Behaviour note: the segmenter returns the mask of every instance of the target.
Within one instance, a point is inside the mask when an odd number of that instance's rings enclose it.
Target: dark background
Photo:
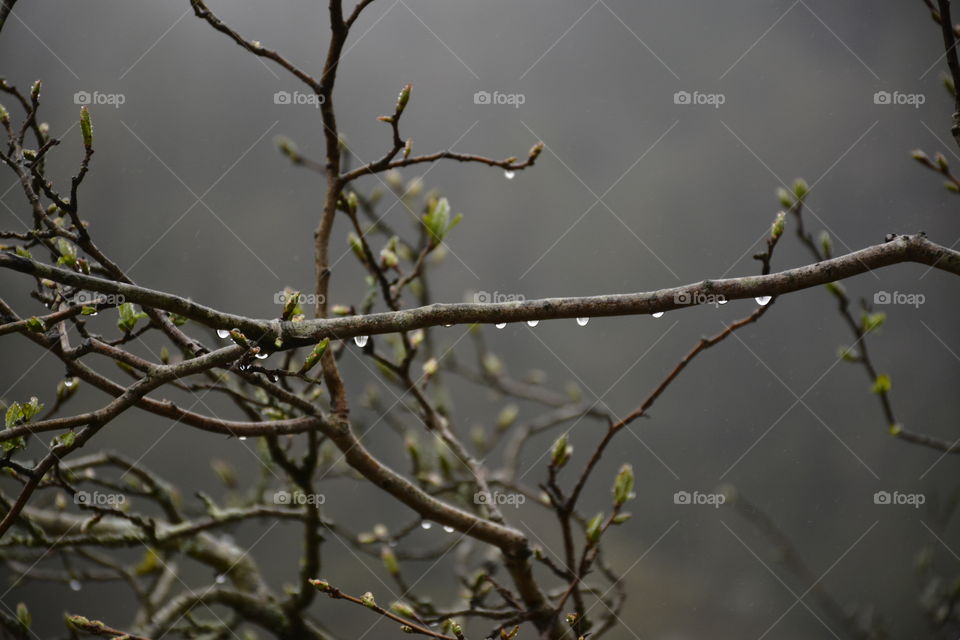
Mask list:
[[[908,155],[915,146],[959,162],[949,132],[951,101],[941,85],[944,63],[939,31],[921,2],[627,2],[378,0],[365,12],[350,39],[335,94],[339,122],[348,144],[364,161],[380,155],[389,143],[388,129],[375,116],[389,112],[403,83],[415,85],[401,128],[419,153],[447,147],[499,157],[522,156],[539,138],[548,145],[536,167],[507,182],[500,170],[447,162],[403,172],[443,191],[466,218],[449,240],[450,253],[432,278],[436,301],[457,301],[477,290],[535,297],[649,290],[712,277],[753,274],[759,267],[752,259],[777,210],[774,188],[803,175],[811,185],[809,229],[829,229],[838,253],[877,243],[888,233],[925,231],[937,242],[953,246],[960,236],[955,197]],[[837,362],[836,347],[851,340],[827,292],[815,289],[784,297],[763,319],[702,356],[662,397],[648,419],[619,435],[583,500],[591,512],[607,507],[609,483],[620,464],[631,461],[638,476],[633,521],[609,534],[610,562],[625,574],[630,597],[617,638],[757,638],[792,606],[767,637],[829,637],[830,633],[795,599],[807,590],[781,566],[770,544],[732,510],[673,505],[675,490],[706,491],[729,481],[781,525],[824,586],[843,603],[872,605],[888,620],[893,637],[926,637],[913,565],[917,551],[930,547],[945,573],[957,574],[957,524],[943,532],[929,510],[874,505],[874,491],[923,492],[929,506],[956,488],[956,460],[892,439],[862,368]],[[0,73],[24,89],[43,78],[43,118],[65,142],[54,154],[53,174],[66,182],[81,155],[75,91],[124,95],[124,105],[92,105],[97,151],[83,194],[83,214],[99,244],[140,284],[178,293],[217,308],[258,317],[276,317],[273,294],[285,286],[311,290],[312,238],[323,190],[322,179],[283,160],[272,145],[276,135],[291,136],[308,156],[323,155],[319,112],[310,106],[275,105],[274,92],[305,89],[273,65],[261,62],[197,19],[184,2],[44,2],[19,2],[0,39]],[[539,369],[560,389],[571,379],[622,416],[634,408],[698,338],[750,312],[753,302],[737,301],[717,310],[707,307],[651,317],[596,319],[581,329],[570,319],[482,332],[513,374]],[[958,436],[956,285],[945,273],[905,264],[847,281],[850,296],[871,299],[878,290],[924,294],[923,306],[887,306],[888,322],[871,344],[875,362],[892,377],[894,410],[906,427],[952,441]],[[220,495],[209,459],[229,460],[251,483],[259,472],[255,442],[227,440],[131,411],[96,439],[182,484],[187,500],[195,487]],[[236,29],[318,75],[329,33],[326,9],[317,2],[211,1],[211,9]],[[57,632],[63,609],[126,625],[133,600],[106,588],[79,592],[25,581],[1,595],[4,606],[30,602],[40,636]],[[6,337],[0,357],[0,394],[7,402],[35,395],[49,403],[61,366],[22,339]],[[325,485],[327,515],[360,530],[412,517],[375,490],[347,483]],[[247,525],[232,534],[249,547],[275,586],[294,580],[299,533],[289,526]],[[371,573],[333,536],[326,543],[323,576],[349,592],[374,591],[382,603],[392,600],[379,562],[364,557]],[[457,427],[491,426],[504,401],[472,386],[450,381]],[[408,578],[443,605],[452,601],[450,558],[410,568]],[[553,519],[529,504],[507,516],[548,550],[561,548]],[[362,272],[349,254],[335,265],[331,303],[356,304],[363,294]],[[333,628],[361,635],[377,621],[360,609],[324,600],[316,606]],[[371,384],[389,404],[394,399],[353,347],[343,360],[344,376],[355,399]],[[30,214],[8,171],[0,182],[3,228],[18,229]],[[0,294],[22,314],[40,313],[23,276],[0,273]],[[400,440],[380,423],[365,436],[372,449],[400,465]],[[584,421],[572,430],[577,470],[602,432],[602,424]],[[810,261],[789,228],[773,262],[778,270]],[[524,94],[523,106],[476,105],[472,95],[481,90]],[[724,94],[722,107],[674,105],[675,91]],[[921,107],[874,104],[877,90],[925,96]],[[98,406],[106,398],[87,388],[72,409]],[[557,434],[551,431],[528,449],[532,465]],[[195,410],[235,415],[217,399],[207,398]],[[197,589],[213,576],[184,568],[183,580]],[[464,327],[437,330],[441,344],[455,344]],[[446,534],[435,528],[413,539],[425,548]],[[542,460],[523,480],[532,487],[546,478]],[[409,216],[398,205],[385,220],[403,228]],[[346,251],[343,219],[335,230],[334,252]],[[355,413],[365,426],[376,421],[354,401]],[[381,621],[367,637],[393,633]],[[470,359],[469,339],[456,352]]]

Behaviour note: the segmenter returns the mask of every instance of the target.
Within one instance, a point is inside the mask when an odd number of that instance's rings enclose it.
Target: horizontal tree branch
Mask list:
[[[85,275],[41,263],[9,253],[0,253],[0,267],[96,292],[122,295],[128,301],[182,315],[211,328],[228,329],[237,328],[249,337],[270,346],[276,337],[282,337],[285,348],[310,344],[325,338],[347,339],[355,336],[393,333],[440,325],[513,322],[582,317],[596,317],[651,314],[688,307],[709,296],[732,300],[781,295],[833,282],[899,263],[914,262],[960,276],[960,252],[931,242],[922,234],[895,236],[890,241],[827,260],[771,274],[703,281],[655,291],[582,297],[549,298],[505,303],[466,303],[436,304],[412,309],[347,317],[312,319],[294,323],[252,318],[222,312],[174,295],[138,286]]]

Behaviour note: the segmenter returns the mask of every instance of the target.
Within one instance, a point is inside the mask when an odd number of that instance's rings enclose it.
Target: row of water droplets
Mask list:
[[[358,335],[353,338],[356,345],[361,348],[365,347],[369,340],[369,335]],[[755,297],[755,301],[761,306],[767,305],[771,300],[771,296]],[[218,338],[225,339],[230,336],[230,331],[223,329],[217,329]],[[590,319],[589,317],[576,317],[577,324],[582,327],[587,325]],[[539,320],[531,320],[526,322],[529,327],[535,327],[539,324]],[[496,329],[502,329],[508,326],[506,322],[495,323]],[[659,318],[663,316],[665,312],[661,311],[651,314],[653,318]],[[263,359],[269,357],[267,353],[257,353],[256,358]],[[507,171],[507,178],[512,180],[513,172]],[[727,303],[726,299],[718,302],[718,304],[723,305]],[[453,325],[444,325],[448,327]]]

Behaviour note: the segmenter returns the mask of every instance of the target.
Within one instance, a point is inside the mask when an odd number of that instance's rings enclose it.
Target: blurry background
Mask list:
[[[877,243],[888,233],[926,232],[937,242],[952,246],[960,236],[955,197],[908,155],[915,146],[959,162],[949,132],[951,101],[944,90],[941,34],[921,2],[628,2],[377,0],[358,21],[342,63],[334,100],[346,142],[363,161],[382,155],[390,132],[375,116],[389,112],[403,83],[415,86],[401,128],[419,153],[442,149],[521,158],[538,139],[548,145],[536,167],[507,181],[500,170],[448,162],[403,172],[441,190],[465,217],[432,281],[436,301],[460,301],[473,290],[534,297],[640,291],[759,270],[752,258],[779,207],[773,189],[802,175],[812,186],[808,229],[830,229],[837,254]],[[957,575],[957,524],[943,531],[928,507],[947,498],[957,485],[957,460],[891,439],[863,369],[837,361],[836,348],[851,339],[827,292],[817,288],[782,298],[763,319],[699,358],[656,404],[651,417],[618,436],[582,503],[588,511],[608,508],[609,485],[619,464],[631,461],[638,476],[633,521],[609,534],[609,561],[625,575],[630,598],[617,638],[827,637],[831,633],[796,599],[811,585],[794,581],[768,542],[732,510],[675,505],[672,494],[732,483],[788,532],[821,584],[843,603],[874,605],[897,638],[926,635],[913,564],[919,550],[930,548],[943,572]],[[53,174],[67,181],[80,157],[76,92],[120,104],[92,104],[97,150],[83,193],[82,213],[99,244],[142,285],[186,295],[214,307],[258,317],[276,317],[273,295],[285,286],[312,289],[312,239],[323,189],[321,177],[292,166],[275,151],[274,138],[289,135],[307,156],[323,156],[319,112],[310,104],[275,104],[274,93],[305,90],[276,67],[253,57],[194,17],[187,2],[19,2],[0,39],[0,73],[22,88],[43,79],[43,119],[65,143],[53,153]],[[583,329],[571,320],[483,329],[488,344],[517,378],[536,368],[558,389],[571,381],[621,415],[633,409],[699,338],[750,312],[753,301],[650,317],[596,319]],[[851,297],[872,299],[880,291],[924,294],[922,306],[890,305],[884,331],[870,342],[874,359],[892,377],[894,410],[906,427],[950,440],[958,436],[956,281],[941,272],[906,264],[846,282]],[[259,474],[255,443],[228,440],[132,412],[97,437],[97,446],[119,449],[181,485],[187,500],[195,487],[221,496],[210,459],[227,460],[250,482]],[[327,43],[327,11],[319,2],[210,2],[226,23],[318,75]],[[24,581],[2,595],[5,606],[29,602],[41,637],[60,631],[63,609],[125,625],[133,601],[122,592],[86,587],[81,592]],[[62,368],[26,341],[10,336],[3,340],[0,388],[4,400],[50,399]],[[375,490],[343,482],[326,486],[328,516],[359,530],[409,521],[411,515]],[[256,557],[275,586],[294,579],[300,536],[295,528],[247,526],[231,533]],[[337,538],[327,538],[323,576],[349,592],[371,591],[390,602],[379,561],[355,558]],[[505,401],[451,380],[457,427],[491,426]],[[324,599],[315,606],[336,629],[381,638],[394,631],[359,609]],[[547,549],[561,549],[554,521],[529,503],[507,516]],[[446,604],[454,578],[447,561],[411,567],[407,580]],[[364,293],[362,271],[349,254],[335,265],[331,303],[356,304]],[[355,399],[371,384],[388,404],[394,400],[353,346],[341,362]],[[9,171],[0,175],[2,227],[17,229],[30,215]],[[27,278],[0,272],[0,294],[24,315],[40,312],[26,297]],[[586,420],[573,429],[575,456],[566,480],[584,463],[604,427]],[[400,441],[381,424],[365,436],[372,450],[403,466]],[[925,509],[874,505],[878,490],[926,494]],[[789,230],[773,261],[777,270],[810,261]],[[722,106],[674,103],[680,91],[723,95]],[[522,106],[475,103],[478,91],[522,95]],[[877,91],[923,96],[922,106],[874,103]],[[106,398],[87,388],[71,409],[99,406]],[[551,431],[528,448],[532,465],[557,434]],[[455,344],[464,327],[436,330],[441,344]],[[523,480],[533,487],[547,477],[542,460]],[[398,205],[385,220],[406,229],[409,215]],[[419,532],[413,542],[431,548],[443,531]],[[196,588],[213,576],[185,571],[183,579]],[[354,401],[354,413],[363,425],[377,420]],[[234,415],[219,399],[207,398],[208,409]],[[333,246],[347,252],[341,217]],[[469,362],[469,339],[456,349]]]

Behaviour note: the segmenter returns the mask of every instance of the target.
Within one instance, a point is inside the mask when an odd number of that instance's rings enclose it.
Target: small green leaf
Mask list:
[[[887,374],[879,374],[874,382],[872,386],[872,392],[878,394],[889,392],[893,383]]]
[[[383,546],[381,550],[381,559],[385,568],[391,576],[398,576],[400,571],[398,561],[396,556],[392,549],[388,546]]]
[[[87,106],[82,106],[80,112],[80,123],[82,136],[84,147],[88,150],[92,148],[93,140],[93,130],[91,118]]]
[[[43,320],[35,316],[34,316],[26,320],[26,326],[29,331],[36,333],[41,333],[47,329]]]
[[[829,233],[825,231],[821,231],[819,238],[820,247],[825,258],[830,258],[832,255],[832,241]]]
[[[599,540],[602,534],[602,527],[604,519],[604,515],[602,512],[597,514],[587,523],[586,530],[586,537],[590,544],[596,544]]]
[[[21,405],[17,402],[13,402],[7,409],[5,416],[5,425],[8,429],[18,424],[23,418],[23,413]]]
[[[309,370],[315,366],[327,349],[330,342],[330,338],[324,338],[322,341],[316,344],[312,351],[305,360],[299,371],[300,375],[306,374]]]
[[[118,312],[119,316],[117,324],[118,328],[127,333],[131,332],[135,327],[138,321],[148,317],[145,313],[137,311],[135,306],[131,303],[124,303],[118,305]]]
[[[501,431],[510,427],[515,421],[519,413],[519,406],[515,404],[507,404],[501,411],[497,419],[496,428]]]
[[[624,464],[621,468],[616,477],[613,489],[614,501],[616,507],[622,506],[627,501],[633,497],[634,477],[632,466],[628,464]]]
[[[778,187],[776,191],[776,195],[779,202],[785,209],[789,209],[793,207],[795,200],[792,194],[786,189],[782,187]]]
[[[781,211],[777,215],[771,226],[771,238],[775,240],[779,239],[784,232],[786,220],[786,214]]]
[[[407,618],[415,618],[415,611],[407,604],[401,601],[396,601],[391,604],[390,609],[398,615]]]
[[[552,448],[551,457],[551,465],[558,469],[563,467],[569,460],[573,451],[573,447],[568,444],[568,436],[565,432],[556,440]]]
[[[793,192],[797,199],[802,201],[805,198],[809,191],[809,186],[803,178],[798,178],[794,181],[793,188]]]
[[[881,312],[877,312],[875,313],[864,313],[862,319],[862,324],[864,333],[868,333],[879,329],[884,323],[887,317],[885,313]]]
[[[54,440],[54,445],[61,445],[67,447],[73,447],[76,439],[76,435],[73,431],[69,431],[58,436]]]
[[[21,602],[17,604],[16,612],[16,616],[19,623],[26,629],[30,629],[32,622],[32,617],[25,603]]]
[[[395,111],[397,115],[402,114],[409,100],[411,94],[412,84],[408,84],[403,87],[398,96]]]

